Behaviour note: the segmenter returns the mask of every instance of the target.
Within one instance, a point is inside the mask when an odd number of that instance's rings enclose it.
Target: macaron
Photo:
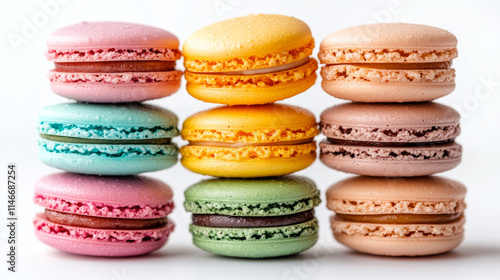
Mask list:
[[[188,93],[198,99],[206,102],[230,105],[246,105],[270,103],[288,98],[303,92],[312,86],[316,79],[317,61],[310,57],[314,48],[314,40],[307,24],[300,20],[292,17],[281,15],[257,14],[226,20],[205,27],[191,34],[186,40],[183,46],[186,86]]]
[[[294,106],[278,104],[247,106],[243,105],[218,107],[197,113],[187,118],[183,124],[181,134],[183,139],[189,141],[188,145],[181,147],[180,151],[182,155],[181,162],[186,168],[196,173],[219,177],[260,177],[284,175],[304,169],[313,163],[316,157],[316,144],[313,137],[319,134],[315,118],[310,111]]]
[[[41,161],[50,166],[67,171],[86,174],[109,175],[129,175],[165,169],[177,163],[178,149],[171,139],[179,134],[177,127],[178,118],[171,112],[159,107],[137,103],[119,104],[66,103],[44,107],[41,111],[37,128],[40,135],[39,140],[39,157]]]
[[[251,258],[263,258],[283,256],[299,253],[313,246],[318,239],[318,223],[314,215],[314,207],[320,203],[319,192],[313,182],[307,178],[295,176],[285,176],[256,179],[213,179],[205,180],[193,185],[186,189],[184,206],[187,212],[192,212],[192,223],[189,230],[193,236],[193,243],[202,250],[215,254],[232,257]]]
[[[59,250],[76,254],[113,257],[142,255],[157,250],[165,244],[174,227],[173,222],[166,217],[174,207],[172,199],[172,191],[169,186],[160,181],[148,177],[134,176],[113,177],[84,175],[72,173],[56,173],[42,178],[35,184],[35,203],[45,208],[45,212],[36,215],[34,221],[35,233],[38,239],[44,243]]]
[[[457,39],[452,33],[439,28],[425,25],[401,23],[379,23],[352,27],[331,33],[321,42],[318,57],[321,63],[326,65],[321,69],[322,87],[329,94],[337,98],[361,102],[416,102],[433,100],[451,93],[455,87],[455,70],[451,68],[452,60],[457,57]]]
[[[143,25],[121,22],[81,22],[55,31],[48,36],[46,58],[55,63],[55,69],[48,74],[52,91],[61,96],[80,101],[105,103],[136,102],[164,97],[173,94],[179,89],[182,72],[175,69],[176,60],[180,59],[181,53],[178,48],[179,42],[177,38],[169,32],[159,28]]]
[[[320,159],[326,165],[337,170],[358,175],[407,177],[428,175],[452,169],[461,162],[462,147],[453,140],[460,134],[459,115],[455,110],[447,106],[431,102],[398,104],[394,103],[346,103],[330,107],[321,113],[320,130],[327,138],[320,143]]]
[[[339,182],[331,186],[326,193],[327,201],[327,207],[337,213],[330,219],[335,240],[357,251],[376,255],[399,256],[417,256],[439,254],[452,250],[460,244],[463,239],[464,211],[465,207],[464,198],[467,189],[459,182],[435,176],[409,178],[353,177]]]

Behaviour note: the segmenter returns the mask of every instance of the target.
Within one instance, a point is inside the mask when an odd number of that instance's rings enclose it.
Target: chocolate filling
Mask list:
[[[122,144],[126,145],[135,144],[142,144],[163,145],[167,145],[171,144],[171,138],[147,139],[138,139],[124,140],[102,139],[80,138],[54,135],[40,134],[40,137],[47,140],[66,143],[89,144],[106,144],[113,145],[113,144],[117,145]]]
[[[109,73],[132,72],[147,72],[170,71],[175,69],[176,61],[110,61],[108,62],[55,62],[55,71],[62,72],[92,73]]]
[[[105,229],[144,229],[158,227],[167,224],[167,218],[143,219],[134,219],[112,218],[107,218],[91,216],[87,216],[75,214],[60,212],[48,209],[45,209],[45,214],[47,219],[52,222],[64,225],[82,227]]]
[[[261,217],[228,216],[226,215],[202,214],[192,214],[192,220],[194,225],[210,227],[238,228],[259,227],[274,227],[291,225],[305,222],[314,219],[314,211],[312,208],[311,210],[295,214],[281,216]]]
[[[425,142],[383,142],[367,141],[345,140],[341,139],[327,138],[327,141],[331,144],[339,145],[360,146],[365,146],[388,147],[413,147],[432,146],[444,144],[453,142],[454,138],[441,141]]]
[[[368,223],[398,224],[434,224],[451,222],[456,220],[461,217],[461,213],[447,214],[391,214],[369,215],[360,215],[344,214],[336,213],[336,216],[344,220],[353,222]]]

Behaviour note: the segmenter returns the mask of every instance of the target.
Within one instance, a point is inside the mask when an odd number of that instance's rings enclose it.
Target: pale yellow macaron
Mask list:
[[[452,33],[440,28],[425,25],[401,23],[380,23],[351,27],[331,33],[321,42],[318,57],[321,63],[326,64],[321,70],[322,86],[327,93],[338,98],[360,102],[416,102],[433,100],[451,93],[455,87],[455,70],[451,68],[451,62],[457,55],[457,39]]]
[[[188,169],[196,173],[219,177],[256,177],[279,176],[295,172],[305,168],[312,164],[316,157],[316,144],[313,139],[318,133],[317,123],[313,114],[309,111],[298,107],[280,104],[269,104],[265,105],[243,106],[224,106],[197,113],[185,120],[181,134],[182,138],[189,141],[189,145],[182,147],[180,151],[182,155],[181,163]]]
[[[249,105],[270,103],[294,96],[306,90],[314,84],[316,79],[317,61],[310,57],[314,47],[314,41],[310,29],[303,21],[289,16],[280,15],[258,14],[221,21],[198,30],[187,38],[183,46],[184,64],[186,69],[187,91],[194,97],[202,101],[230,105]]]

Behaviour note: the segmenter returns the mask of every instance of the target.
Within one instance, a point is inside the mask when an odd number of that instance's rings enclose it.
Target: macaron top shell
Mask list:
[[[173,194],[169,186],[158,180],[142,176],[109,177],[105,176],[92,176],[73,173],[56,173],[44,177],[37,181],[35,188],[35,202],[44,207],[60,211],[95,216],[109,216],[125,218],[148,218],[167,215],[173,206],[172,198]]]
[[[314,196],[318,191],[313,181],[304,177],[294,176],[286,176],[282,177],[274,177],[259,179],[212,179],[204,180],[186,189],[185,194],[186,200],[198,201],[241,202],[251,203],[258,202],[266,203],[293,201],[308,197]]]
[[[208,66],[202,68],[209,72],[243,70],[263,68],[285,64],[301,60],[311,55],[314,42],[311,32],[307,24],[300,20],[289,16],[266,14],[258,14],[225,20],[205,27],[195,32],[187,38],[183,46],[186,70],[193,71],[200,67],[190,63],[198,61],[227,60],[237,59],[244,60],[253,56],[252,60],[239,65],[235,62],[220,69]],[[305,51],[295,56],[285,55],[288,51],[298,49]],[[261,60],[268,62],[256,63]],[[278,56],[282,51],[284,56]],[[275,57],[279,59],[269,59]]]
[[[372,127],[400,127],[407,128],[435,126],[459,125],[460,116],[458,112],[452,108],[438,103],[431,102],[398,104],[396,103],[379,103],[373,104],[350,102],[333,106],[323,111],[320,117],[322,123],[351,126]]]
[[[229,215],[246,216],[269,216],[290,214],[305,211],[311,209],[319,203],[319,192],[316,188],[314,182],[306,178],[297,176],[285,176],[281,177],[271,177],[259,179],[214,179],[204,180],[191,186],[184,192],[186,200],[185,204],[186,210],[195,213],[213,213]]]
[[[119,139],[126,138],[130,139],[139,138],[170,138],[178,135],[177,125],[178,119],[176,115],[169,111],[162,108],[150,105],[137,103],[113,104],[66,103],[54,105],[44,107],[39,115],[39,120],[38,131],[42,134],[90,138],[115,138]]]
[[[270,142],[286,140],[293,140],[311,138],[318,134],[317,126],[315,117],[310,111],[294,106],[279,104],[269,104],[265,105],[243,106],[228,106],[220,107],[200,112],[191,116],[185,120],[181,134],[183,139],[191,141],[196,140],[214,141],[221,140],[250,142]],[[234,135],[233,139],[225,139],[218,133],[211,134],[203,133],[210,130],[225,131],[232,131]],[[281,136],[277,131],[292,130],[291,136],[284,132]],[[286,138],[285,133],[293,139],[282,139]],[[268,133],[267,136],[259,134],[259,132]],[[239,133],[237,131],[243,131],[251,134]],[[263,137],[259,137],[254,135],[258,134]]]
[[[104,203],[123,206],[142,205],[160,205],[171,200],[173,195],[171,188],[161,181],[151,178],[143,176],[127,176],[123,177],[109,176],[92,176],[73,173],[55,173],[42,178],[35,184],[35,195],[42,195],[51,196],[69,200]]]
[[[336,31],[330,34],[321,42],[320,47],[324,49],[344,47],[369,48],[378,49],[382,48],[405,49],[412,49],[416,50],[423,49],[449,49],[456,48],[457,44],[457,38],[451,33],[443,29],[437,27],[417,24],[399,23],[379,23],[375,24],[360,25]]]
[[[330,187],[327,192],[327,197],[331,198],[373,200],[395,200],[400,199],[418,201],[446,201],[450,200],[459,201],[463,201],[467,189],[460,183],[456,181],[442,177],[434,176],[416,177],[414,178],[380,177],[358,176],[346,179],[335,184]]]
[[[416,214],[440,214],[459,213],[463,211],[465,207],[464,198],[465,198],[466,188],[459,182],[441,177],[431,176],[407,178],[387,177],[378,177],[358,176],[343,180],[331,186],[327,191],[326,195],[328,208],[338,213],[361,214],[386,214],[390,213],[399,214],[405,213]]]
[[[48,59],[56,62],[85,61],[130,60],[175,60],[180,59],[179,42],[176,36],[167,31],[159,28],[138,24],[119,22],[82,22],[77,24],[71,25],[57,30],[49,35],[47,42],[48,51],[47,56]]]
[[[332,63],[353,62],[428,62],[449,61],[457,56],[457,38],[451,33],[443,29],[431,26],[415,24],[401,23],[376,23],[378,24],[362,25],[343,29],[330,34],[320,43],[320,52],[318,55],[320,62],[328,64]],[[390,52],[389,56],[379,56],[375,53],[367,52],[358,52],[359,49],[368,50],[372,50],[380,52]],[[337,55],[325,55],[327,50],[339,50]],[[401,49],[402,53],[394,52]]]

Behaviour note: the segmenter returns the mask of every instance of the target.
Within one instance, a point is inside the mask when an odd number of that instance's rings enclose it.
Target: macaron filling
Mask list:
[[[294,214],[280,216],[268,216],[264,217],[246,216],[234,216],[210,214],[193,214],[192,217],[193,224],[199,226],[212,227],[235,228],[262,227],[271,227],[292,225],[305,222],[314,219],[314,209]]]
[[[336,213],[336,216],[341,219],[346,221],[362,223],[371,223],[394,224],[430,224],[447,223],[452,222],[457,220],[461,217],[462,213],[442,214],[384,214],[374,215],[354,214],[350,214]]]
[[[56,211],[48,209],[45,209],[45,216],[49,221],[63,225],[82,227],[106,229],[143,229],[161,227],[167,223],[167,217],[148,219],[136,219],[116,218],[112,218],[81,215]]]
[[[146,72],[169,71],[175,70],[176,61],[109,61],[107,62],[56,62],[54,71],[61,72],[93,73],[111,73],[134,72]]]
[[[104,139],[82,138],[72,137],[53,135],[40,134],[40,137],[47,140],[68,143],[91,144],[105,144],[118,145],[122,144],[125,145],[132,145],[136,144],[138,145],[142,144],[147,145],[149,144],[154,145],[171,145],[171,138],[147,139]]]

